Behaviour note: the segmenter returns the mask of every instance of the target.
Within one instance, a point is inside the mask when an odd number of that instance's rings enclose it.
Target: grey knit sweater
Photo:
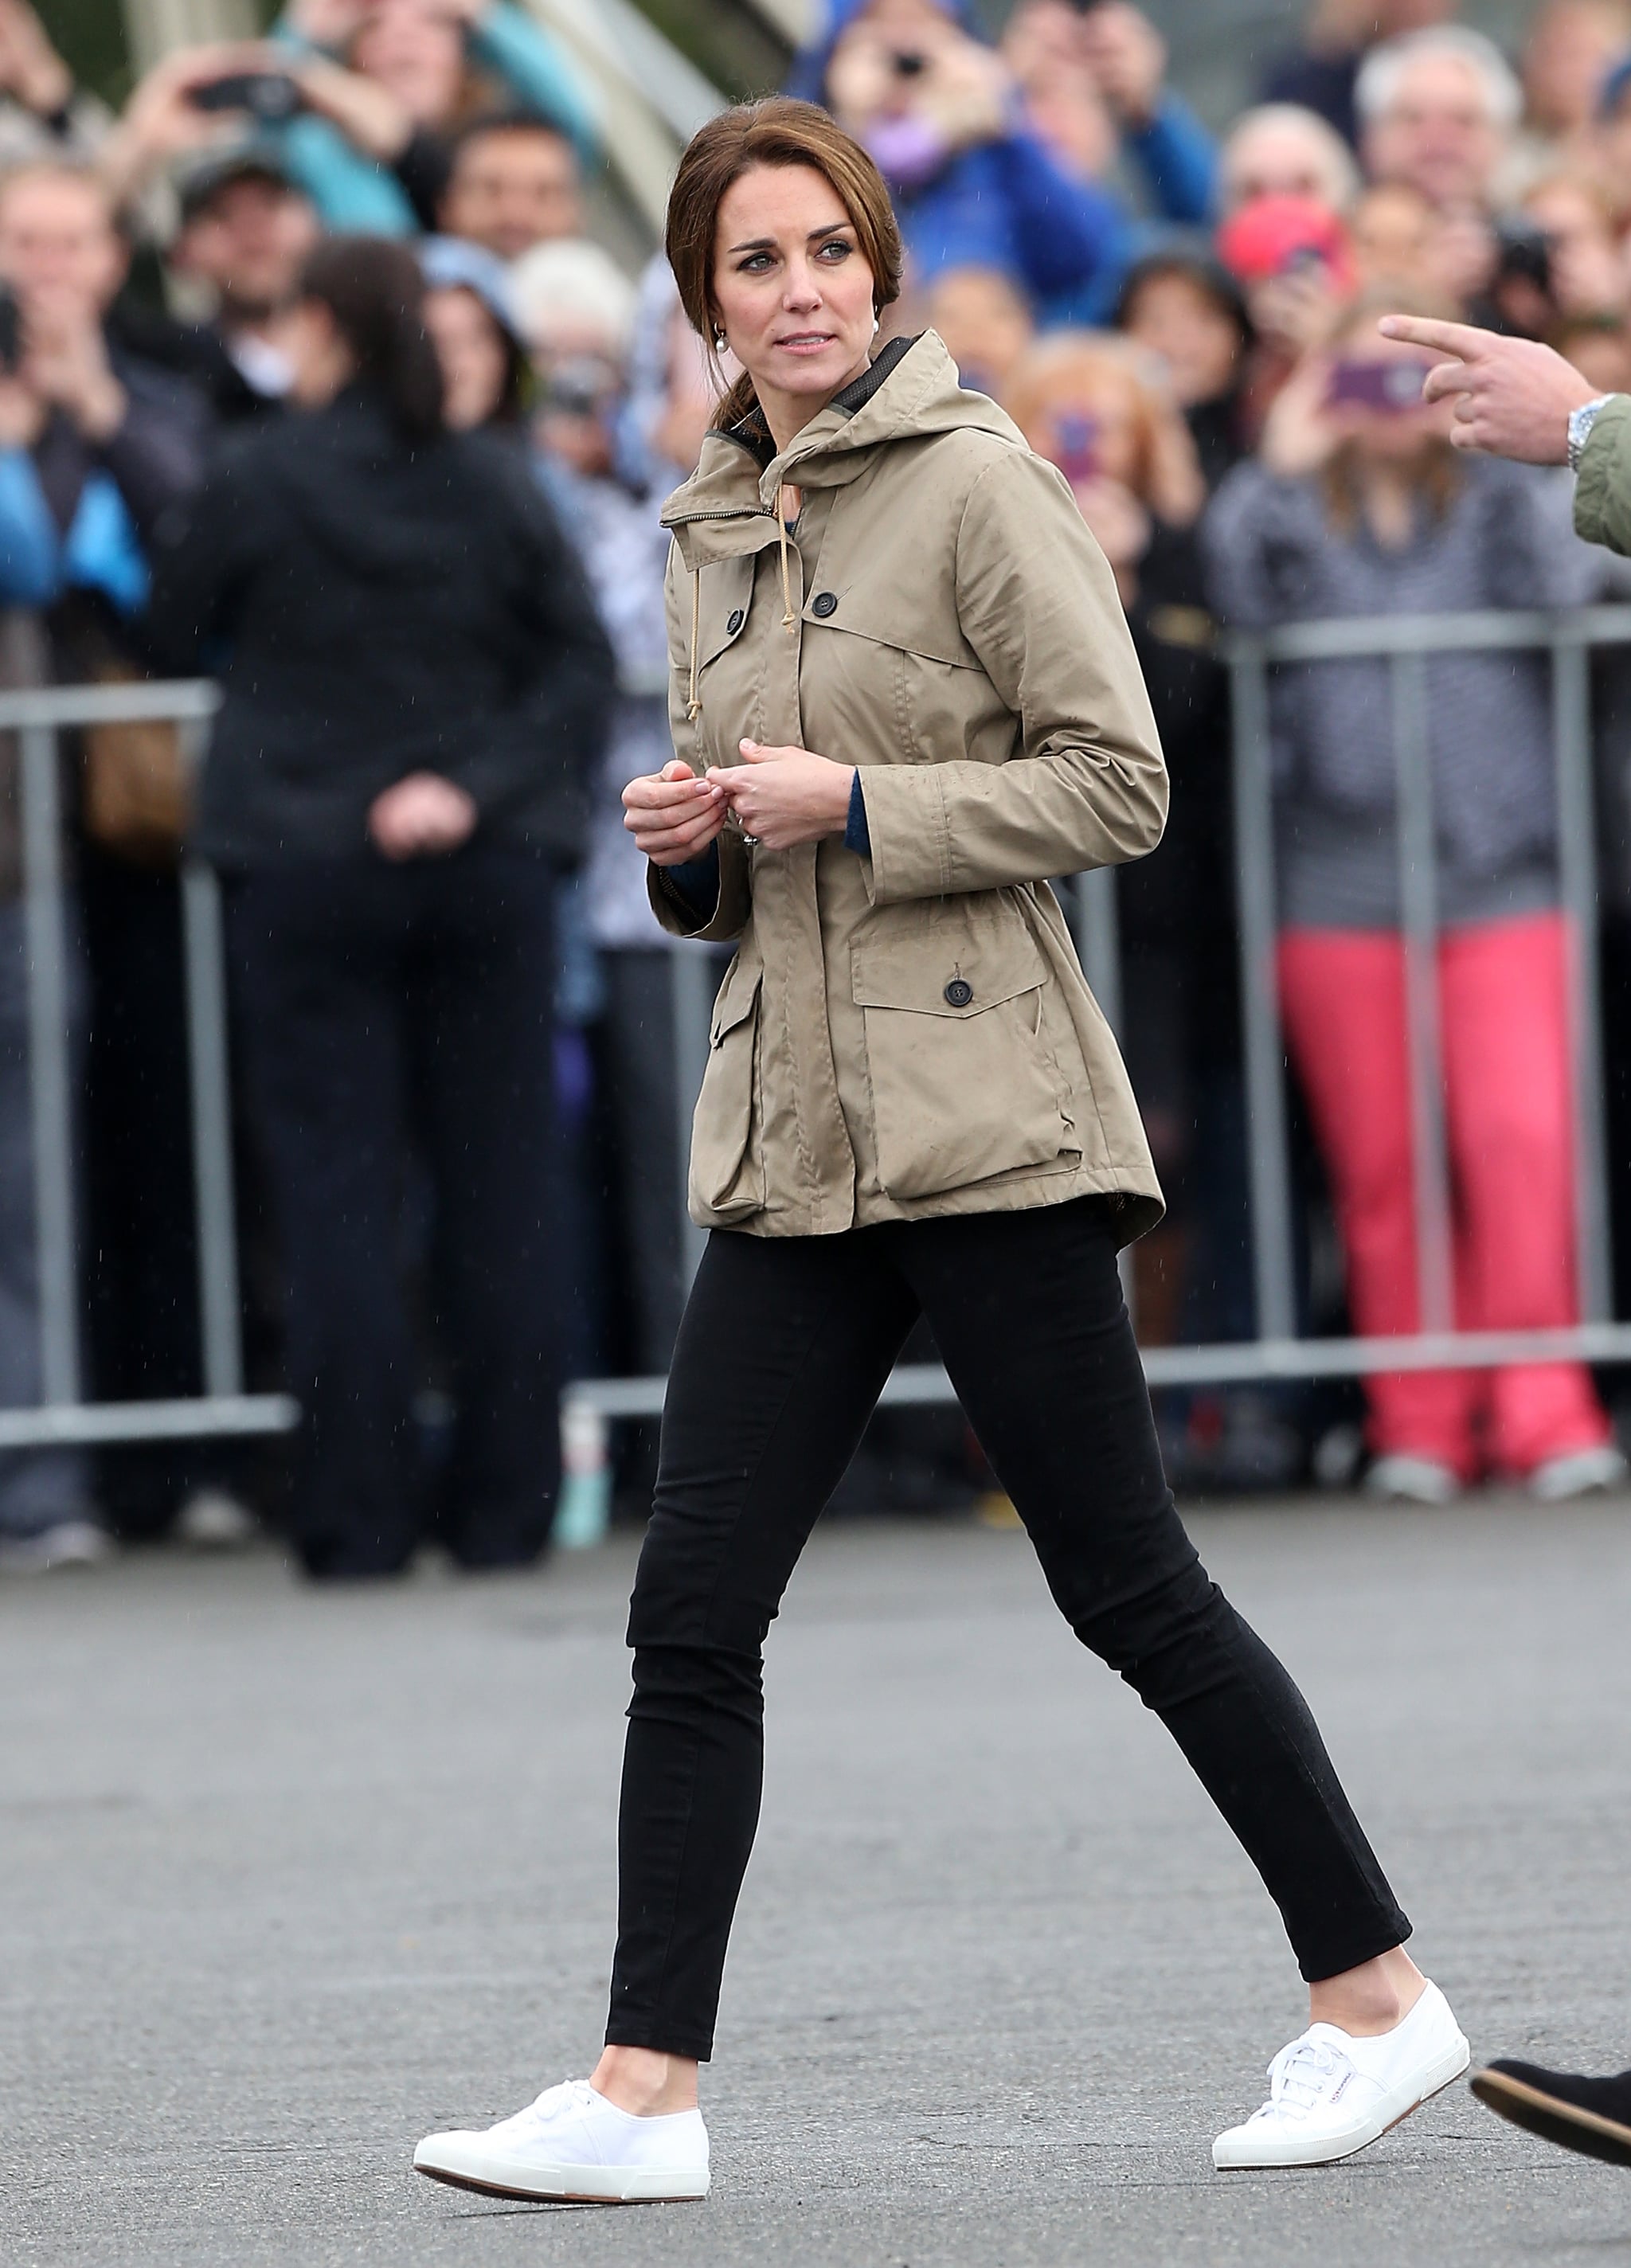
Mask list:
[[[1203,531],[1213,609],[1229,627],[1266,629],[1297,621],[1501,608],[1558,608],[1587,602],[1596,592],[1593,555],[1572,533],[1568,496],[1542,471],[1480,457],[1458,460],[1458,488],[1442,519],[1422,506],[1409,545],[1384,551],[1363,526],[1346,534],[1332,526],[1321,482],[1281,478],[1251,462],[1236,468],[1214,497]],[[1438,847],[1437,899],[1441,924],[1463,924],[1531,910],[1555,902],[1556,803],[1549,718],[1549,666],[1544,655],[1493,652],[1429,657],[1425,677]],[[1394,827],[1395,782],[1388,663],[1379,659],[1282,666],[1274,672],[1270,704],[1281,921],[1289,925],[1369,929],[1396,926],[1399,918]]]

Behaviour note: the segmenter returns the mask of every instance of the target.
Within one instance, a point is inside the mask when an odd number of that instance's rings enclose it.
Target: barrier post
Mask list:
[[[74,1149],[71,1096],[67,936],[63,887],[56,727],[31,722],[19,732],[32,1144],[42,1391],[46,1404],[77,1404],[80,1399],[76,1248],[73,1196]]]
[[[1258,1338],[1288,1341],[1295,1333],[1293,1248],[1283,1047],[1278,1009],[1276,971],[1277,907],[1266,652],[1262,638],[1243,637],[1235,641],[1231,657],[1233,795],[1251,1211]]]
[[[1578,1284],[1581,1314],[1588,1322],[1606,1322],[1612,1313],[1610,1230],[1605,1134],[1598,894],[1594,837],[1588,651],[1576,638],[1561,637],[1553,648],[1553,726],[1557,790],[1561,900],[1568,924]]]
[[[205,1392],[211,1396],[235,1396],[242,1391],[240,1309],[234,1196],[226,999],[219,883],[212,870],[198,860],[185,862],[181,882],[203,1363]]]
[[[1394,652],[1390,666],[1396,781],[1397,841],[1399,907],[1404,943],[1416,1241],[1421,1330],[1447,1332],[1454,1328],[1449,1184],[1443,1095],[1443,1057],[1438,1002],[1435,823],[1425,690],[1425,660],[1421,652]]]

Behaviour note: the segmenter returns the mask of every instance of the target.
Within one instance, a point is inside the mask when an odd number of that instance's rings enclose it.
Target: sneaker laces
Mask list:
[[[528,2108],[532,2116],[545,2118],[569,2107],[591,2109],[598,2100],[588,2080],[576,2080],[559,2083],[542,2091]]]
[[[1331,2080],[1350,2067],[1348,2058],[1325,2042],[1301,2036],[1280,2051],[1268,2067],[1270,2098],[1253,2116],[1258,2120],[1289,2112],[1302,2118],[1331,2090]]]

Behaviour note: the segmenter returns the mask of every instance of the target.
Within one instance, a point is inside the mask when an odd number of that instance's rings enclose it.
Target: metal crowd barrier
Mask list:
[[[1189,1386],[1558,1359],[1631,1361],[1631,1325],[1613,1319],[1598,954],[1598,931],[1589,658],[1592,648],[1631,645],[1631,606],[1568,613],[1488,612],[1305,622],[1228,641],[1234,725],[1234,807],[1256,1337],[1244,1341],[1145,1349],[1144,1366],[1152,1386]],[[1551,652],[1561,903],[1572,926],[1577,1271],[1582,1321],[1571,1329],[1468,1332],[1453,1328],[1450,1191],[1437,1029],[1435,820],[1426,700],[1426,658],[1436,652],[1492,651]],[[1277,1002],[1275,846],[1269,741],[1269,677],[1275,666],[1362,656],[1389,660],[1397,782],[1397,850],[1406,960],[1421,1331],[1397,1337],[1303,1337],[1296,1329],[1294,1214],[1288,1136],[1287,1064]],[[1089,983],[1112,1028],[1122,1016],[1115,870],[1082,874],[1068,886],[1068,912]],[[706,1060],[712,983],[699,956],[673,956],[674,1006],[680,1061],[700,1067]],[[640,1378],[577,1382],[568,1393],[608,1418],[659,1414],[664,1381]],[[883,1393],[885,1403],[941,1403],[956,1399],[939,1366],[900,1366]],[[688,1142],[693,1084],[681,1106],[682,1155]],[[687,1223],[687,1252],[695,1255],[697,1233]]]
[[[18,736],[33,1189],[43,1404],[0,1411],[0,1448],[245,1434],[285,1431],[298,1422],[298,1405],[287,1395],[244,1393],[232,1155],[230,1083],[218,883],[206,865],[188,860],[181,872],[203,1393],[200,1396],[95,1404],[83,1399],[79,1346],[80,1303],[76,1226],[76,1138],[69,1001],[70,960],[59,785],[59,736],[63,731],[107,722],[174,721],[195,755],[220,697],[211,683],[189,682],[53,688],[0,693],[0,730]]]
[[[1153,1386],[1181,1386],[1553,1359],[1631,1360],[1631,1326],[1613,1318],[1605,1138],[1589,656],[1594,647],[1631,645],[1631,606],[1568,614],[1489,613],[1304,623],[1230,641],[1237,899],[1257,1336],[1239,1342],[1146,1349],[1143,1362]],[[1425,693],[1428,655],[1475,650],[1551,652],[1562,904],[1573,927],[1577,1241],[1582,1322],[1570,1329],[1465,1333],[1453,1329],[1449,1189],[1436,1025],[1435,833]],[[1389,660],[1398,783],[1398,849],[1406,954],[1422,1331],[1403,1337],[1308,1337],[1298,1335],[1284,1049],[1276,1001],[1274,836],[1268,735],[1270,670],[1278,665],[1365,656]],[[181,874],[204,1390],[196,1397],[97,1404],[84,1400],[80,1373],[68,923],[59,789],[59,734],[93,723],[173,720],[196,753],[220,697],[212,684],[196,682],[0,692],[0,729],[18,738],[42,1404],[0,1411],[0,1448],[281,1432],[299,1422],[292,1397],[244,1392],[232,1179],[230,1085],[219,887],[206,865],[185,861]],[[1115,873],[1105,868],[1067,885],[1067,906],[1089,978],[1112,1027],[1122,1020]],[[694,1074],[679,1081],[676,1131],[682,1158],[706,1051],[715,972],[705,953],[677,948],[669,958],[677,1057]],[[661,1413],[663,1378],[574,1381],[563,1399],[566,1426]],[[885,1403],[944,1403],[956,1397],[938,1365],[904,1365],[886,1385]],[[693,1269],[704,1236],[686,1220],[683,1251]]]

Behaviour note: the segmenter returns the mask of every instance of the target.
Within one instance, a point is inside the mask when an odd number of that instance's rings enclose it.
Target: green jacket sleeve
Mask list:
[[[1631,556],[1631,395],[1614,395],[1597,416],[1583,453],[1576,491],[1574,515],[1576,530],[1580,538]]]

